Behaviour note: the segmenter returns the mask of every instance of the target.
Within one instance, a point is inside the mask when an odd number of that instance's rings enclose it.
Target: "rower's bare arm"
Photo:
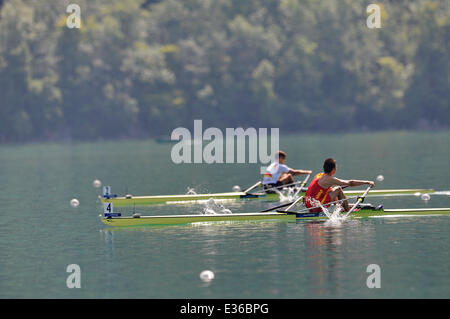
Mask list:
[[[374,186],[374,182],[372,181],[355,180],[350,180],[348,186],[353,187],[364,185],[369,185]]]
[[[325,175],[325,176],[320,179],[318,183],[323,188],[327,188],[337,186],[349,186],[349,182],[351,181],[344,180],[334,177]]]
[[[374,182],[370,181],[358,180],[345,180],[334,177],[330,177],[325,180],[322,184],[323,187],[342,186],[355,187],[363,185],[369,185],[374,186]]]
[[[298,169],[300,170],[295,170],[291,169],[288,173],[294,175],[301,175],[312,174],[312,171],[310,170],[304,170]]]
[[[351,186],[351,180],[345,180],[334,177],[330,177],[327,181],[329,185],[328,187],[337,186]]]

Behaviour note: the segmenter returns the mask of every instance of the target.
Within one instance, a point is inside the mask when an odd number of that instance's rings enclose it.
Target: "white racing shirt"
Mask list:
[[[274,162],[268,166],[264,175],[263,182],[263,184],[275,184],[278,180],[282,173],[288,173],[291,169],[287,166],[278,162]]]

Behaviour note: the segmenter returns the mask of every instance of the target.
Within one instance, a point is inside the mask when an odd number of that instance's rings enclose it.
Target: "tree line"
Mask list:
[[[0,142],[17,142],[43,140],[84,140],[168,136],[177,126],[192,127],[194,119],[201,119],[208,127],[279,127],[281,133],[310,131],[327,132],[397,129],[447,129],[450,125],[449,47],[450,15],[446,0],[386,0],[378,3],[381,9],[381,29],[369,29],[366,24],[368,1],[350,0],[169,0],[157,1],[141,0],[75,1],[81,8],[81,28],[68,28],[66,8],[70,1],[0,0]]]

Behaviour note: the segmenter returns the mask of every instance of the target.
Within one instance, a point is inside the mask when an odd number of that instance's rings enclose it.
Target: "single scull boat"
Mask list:
[[[288,212],[278,211],[276,212],[240,213],[232,214],[184,215],[141,216],[139,217],[102,217],[101,221],[107,225],[112,226],[139,226],[162,225],[175,225],[208,222],[248,221],[280,220],[283,221],[309,220],[322,220],[328,218],[323,213],[297,212]],[[427,216],[450,215],[450,208],[429,208],[407,209],[379,209],[373,207],[365,209],[362,209],[352,213],[349,218],[364,218],[388,216],[392,217],[413,216]]]
[[[101,198],[102,203],[113,203],[115,207],[131,206],[135,205],[138,206],[158,204],[178,204],[193,203],[204,200],[208,200],[212,198],[216,200],[230,200],[253,199],[261,199],[269,201],[276,201],[280,200],[280,193],[272,193],[268,194],[263,192],[230,192],[228,193],[194,194],[166,195],[144,196],[135,196],[129,195],[122,197],[118,197],[114,195],[103,195]],[[411,195],[429,193],[433,193],[434,189],[383,189],[371,191],[370,196]],[[345,191],[346,196],[362,195],[364,191],[362,190],[353,190],[349,191]],[[306,188],[302,187],[301,191],[297,194],[304,195]]]

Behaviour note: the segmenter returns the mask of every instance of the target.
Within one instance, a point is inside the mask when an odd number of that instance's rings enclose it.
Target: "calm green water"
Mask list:
[[[92,186],[93,179],[100,179],[104,185],[111,185],[115,193],[140,195],[185,193],[187,187],[193,187],[199,192],[215,192],[230,191],[233,185],[248,186],[259,180],[259,164],[236,165],[172,164],[170,157],[171,145],[145,141],[58,145],[0,146],[0,298],[446,298],[450,297],[449,257],[450,245],[450,217],[381,218],[347,221],[340,225],[312,222],[268,222],[137,228],[113,231],[99,221],[98,215],[102,210],[98,197],[100,190]],[[374,179],[380,173],[386,178],[378,188],[412,188],[433,187],[438,190],[449,190],[450,132],[439,133],[388,133],[329,136],[290,136],[281,138],[280,147],[288,153],[288,164],[293,167],[319,171],[324,158],[332,156],[338,160],[338,176],[344,178]],[[371,201],[391,208],[420,207],[450,207],[450,196],[435,196],[426,204],[418,197],[380,198]],[[144,214],[200,213],[203,206],[199,204],[188,206],[157,206],[135,209]],[[224,203],[232,212],[248,212],[266,208],[270,203],[262,201]],[[81,268],[81,289],[69,289],[66,285],[68,264],[78,264]],[[381,289],[369,289],[366,285],[368,264],[378,264],[381,268]],[[214,271],[215,279],[207,285],[198,276],[205,268]],[[74,209],[68,203],[73,198],[79,199],[81,205]],[[119,210],[126,214],[132,212],[133,207]]]

